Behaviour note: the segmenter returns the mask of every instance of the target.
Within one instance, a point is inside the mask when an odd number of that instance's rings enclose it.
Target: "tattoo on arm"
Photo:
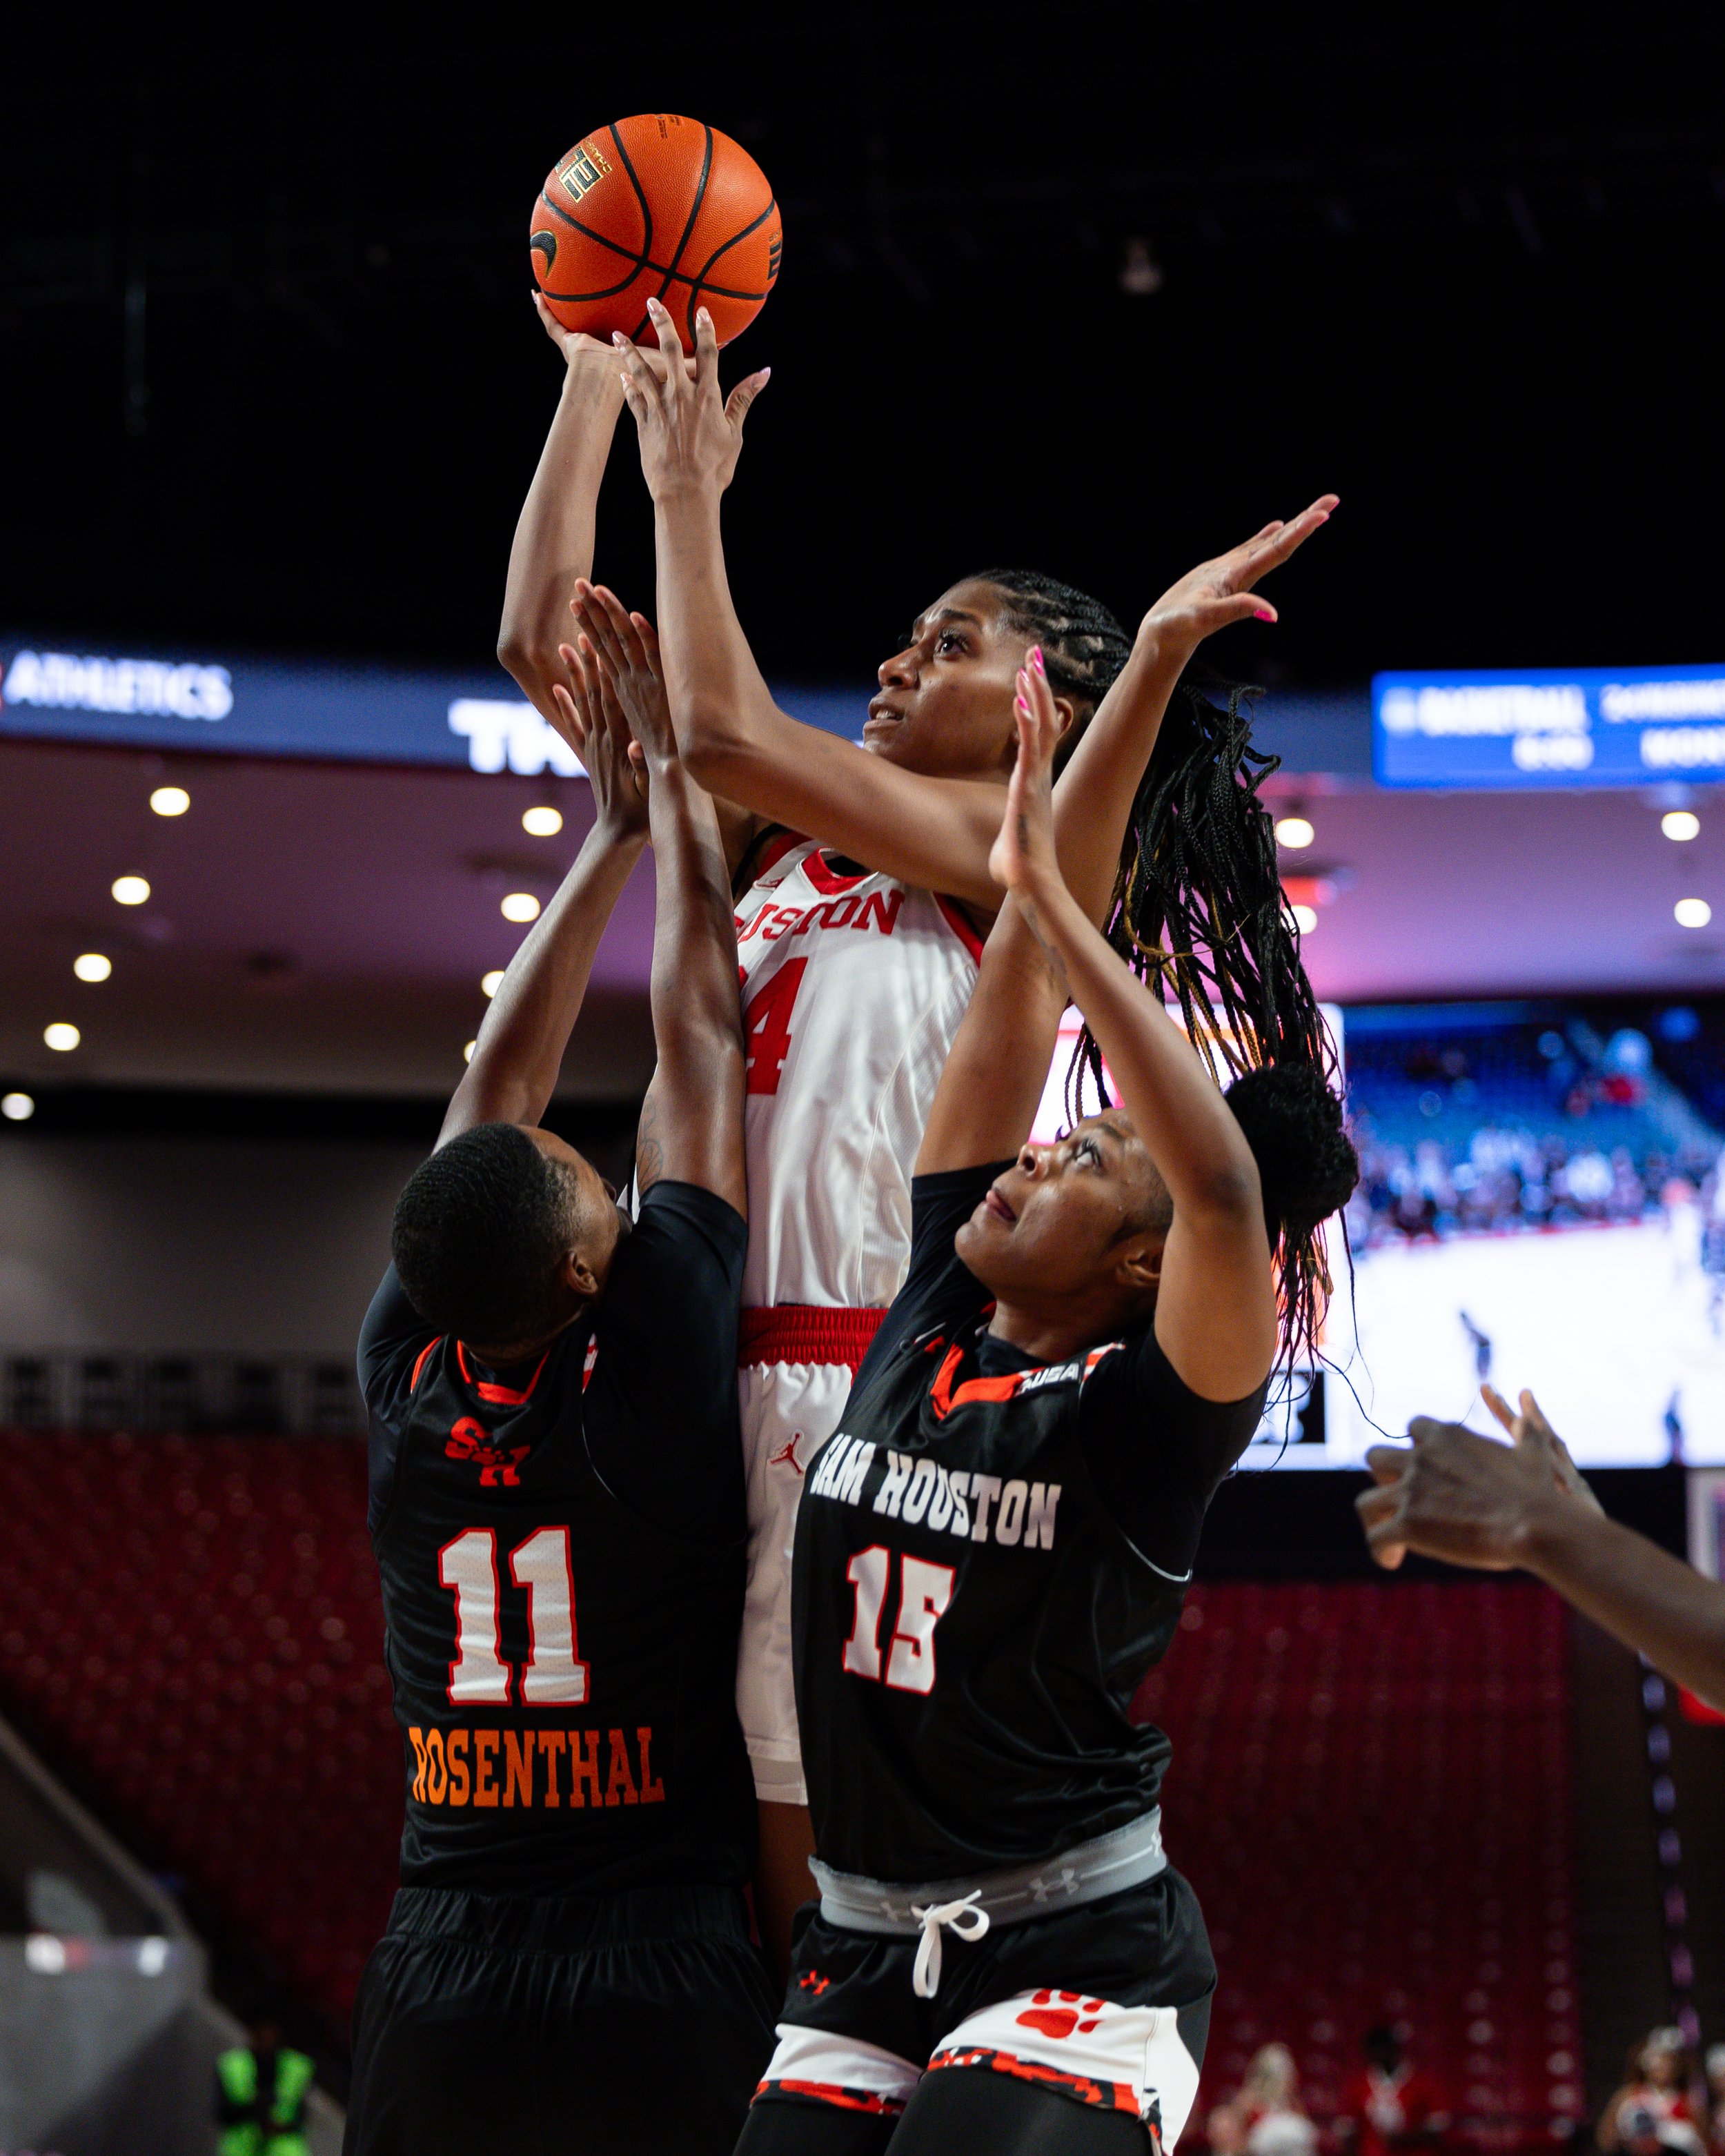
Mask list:
[[[1070,991],[1064,959],[1045,931],[1037,906],[1025,895],[1020,892],[1017,901],[1021,916],[1048,961],[1054,977],[1060,990],[1070,1000]]]
[[[657,1101],[650,1091],[643,1104],[638,1133],[636,1160],[637,1191],[643,1195],[662,1178],[664,1169],[663,1145],[658,1135],[659,1112]]]

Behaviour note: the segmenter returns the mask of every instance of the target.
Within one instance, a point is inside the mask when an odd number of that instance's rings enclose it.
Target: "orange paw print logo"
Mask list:
[[[1088,2034],[1097,2026],[1097,2018],[1105,2008],[1106,2001],[1087,1999],[1079,1993],[1041,1990],[1034,1994],[1032,2006],[1017,2015],[1016,2022],[1055,2041],[1067,2039],[1075,2032]]]

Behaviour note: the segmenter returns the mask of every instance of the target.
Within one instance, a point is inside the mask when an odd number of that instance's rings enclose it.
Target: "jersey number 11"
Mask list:
[[[579,1659],[568,1528],[546,1527],[535,1532],[510,1553],[509,1565],[512,1583],[526,1590],[530,1657],[519,1674],[518,1703],[530,1707],[583,1704],[589,1699],[589,1665]],[[455,1656],[449,1665],[448,1697],[456,1705],[508,1705],[516,1672],[501,1654],[501,1596],[495,1535],[491,1529],[470,1528],[455,1537],[439,1553],[439,1582],[455,1596]]]

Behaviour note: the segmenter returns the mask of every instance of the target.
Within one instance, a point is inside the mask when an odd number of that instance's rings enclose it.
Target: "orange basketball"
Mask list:
[[[653,339],[645,301],[656,296],[669,310],[686,350],[693,351],[696,306],[707,306],[721,346],[738,336],[762,306],[778,273],[782,244],[780,215],[770,185],[754,160],[733,140],[706,124],[669,113],[627,117],[590,134],[561,159],[547,177],[533,212],[530,241],[536,276],[552,311],[566,327],[605,339],[619,329],[637,342]]]

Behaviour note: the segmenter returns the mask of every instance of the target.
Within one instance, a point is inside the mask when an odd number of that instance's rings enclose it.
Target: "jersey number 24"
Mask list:
[[[778,1091],[783,1064],[791,1047],[791,1017],[809,960],[799,956],[778,967],[747,1004],[743,1014],[747,1094],[773,1094]]]
[[[517,1702],[524,1707],[552,1707],[584,1703],[590,1697],[588,1664],[579,1659],[568,1528],[545,1527],[531,1534],[509,1554],[511,1581],[526,1592],[530,1657],[519,1673]],[[454,1537],[439,1553],[439,1583],[455,1595],[455,1654],[449,1666],[448,1697],[456,1705],[509,1704],[516,1673],[501,1655],[501,1594],[495,1533],[491,1529],[471,1528]]]

